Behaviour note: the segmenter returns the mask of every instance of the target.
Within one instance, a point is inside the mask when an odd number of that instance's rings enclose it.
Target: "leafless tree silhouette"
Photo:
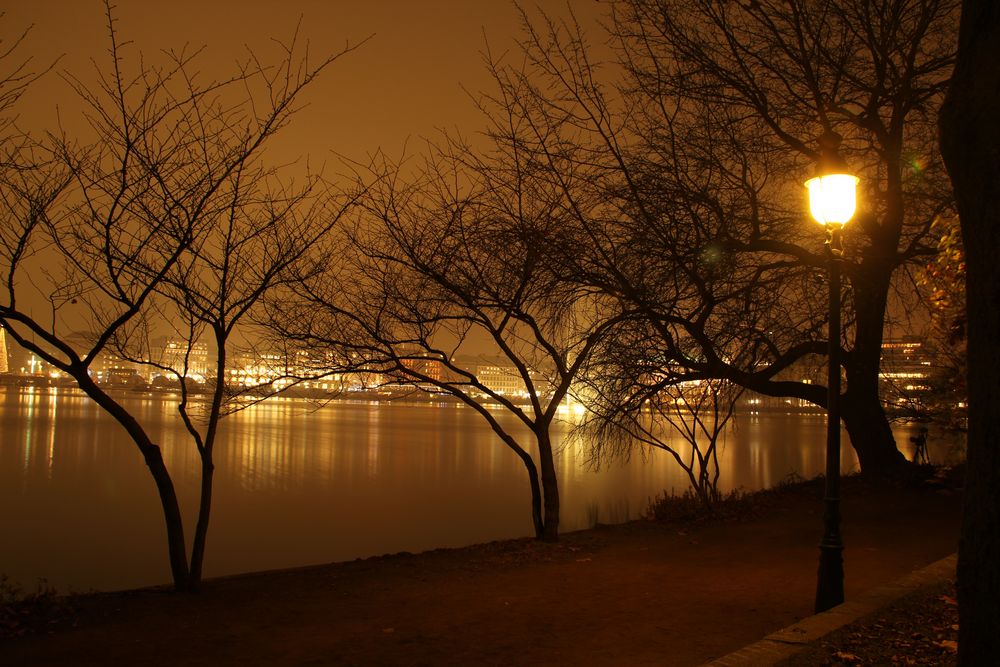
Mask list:
[[[204,80],[198,74],[198,52],[172,52],[155,61],[136,57],[119,37],[110,3],[105,3],[109,44],[107,65],[95,65],[96,85],[67,72],[64,78],[83,103],[86,129],[78,140],[58,130],[39,140],[4,141],[7,157],[0,183],[6,223],[0,232],[5,280],[0,319],[12,339],[67,375],[128,432],[144,459],[157,487],[166,524],[169,559],[174,586],[181,591],[198,586],[210,498],[210,474],[190,562],[186,551],[183,522],[173,483],[158,446],[127,408],[89,374],[97,356],[114,348],[129,348],[137,332],[172,300],[192,325],[217,327],[224,333],[295,257],[286,237],[307,216],[308,188],[296,194],[275,189],[262,155],[269,139],[290,121],[302,91],[349,48],[313,63],[293,41],[272,64],[250,55],[228,80]],[[211,435],[201,438],[192,430],[209,473],[211,469]],[[34,313],[31,302],[39,297],[50,305],[46,314]],[[230,261],[222,269],[212,261]]]
[[[551,247],[567,244],[562,224],[564,202],[558,190],[530,176],[533,166],[517,145],[497,135],[488,153],[472,149],[456,138],[428,148],[421,165],[397,164],[383,158],[366,178],[375,184],[363,201],[368,211],[336,249],[324,251],[350,257],[349,275],[319,275],[298,285],[296,296],[274,306],[280,335],[314,349],[325,347],[363,373],[379,372],[386,382],[405,383],[453,395],[478,412],[501,440],[524,464],[531,491],[531,514],[536,538],[555,539],[559,532],[559,496],[551,428],[590,350],[618,319],[617,308],[606,309],[600,297],[560,280],[549,258]],[[515,426],[497,417],[496,405],[515,417]],[[519,430],[526,427],[531,435],[527,443]],[[461,359],[474,348],[474,360]],[[497,373],[511,376],[498,383]]]
[[[847,257],[842,363],[847,382],[841,405],[844,421],[864,472],[887,472],[903,462],[879,399],[879,367],[888,296],[895,277],[937,251],[931,223],[951,207],[950,192],[935,145],[935,109],[945,90],[953,62],[957,1],[852,3],[821,1],[722,3],[712,1],[622,0],[613,4],[611,27],[614,62],[594,62],[584,35],[575,24],[526,15],[522,65],[506,68],[505,98],[533,121],[521,135],[525,145],[567,191],[580,187],[580,178],[563,182],[567,144],[577,144],[572,160],[590,173],[591,205],[570,210],[581,239],[589,239],[567,261],[581,281],[642,312],[661,338],[659,357],[674,376],[723,378],[764,395],[795,397],[825,406],[826,387],[801,379],[824,361],[826,330],[822,237],[808,220],[802,184],[816,164],[815,138],[827,129],[842,134],[844,155],[862,178],[862,211],[846,231]]]

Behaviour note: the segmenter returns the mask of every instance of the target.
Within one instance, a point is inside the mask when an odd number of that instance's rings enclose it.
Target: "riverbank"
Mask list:
[[[208,581],[198,595],[178,595],[159,589],[82,596],[69,602],[73,613],[37,633],[1,640],[0,663],[24,665],[100,664],[189,665],[355,664],[696,665],[731,652],[811,614],[822,509],[820,484],[814,482],[763,495],[730,517],[687,524],[643,521],[567,534],[557,543],[516,540],[416,554],[401,554],[315,567],[227,577]],[[960,494],[954,485],[900,484],[887,488],[850,477],[843,486],[846,588],[848,599],[944,557],[957,549]]]

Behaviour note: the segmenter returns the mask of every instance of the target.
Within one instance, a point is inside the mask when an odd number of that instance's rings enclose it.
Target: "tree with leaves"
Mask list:
[[[939,218],[931,227],[938,238],[938,251],[917,274],[918,291],[930,314],[927,341],[934,354],[933,365],[928,375],[930,390],[916,397],[908,396],[907,392],[899,392],[904,408],[903,415],[929,420],[956,431],[965,431],[967,395],[966,381],[967,365],[966,345],[967,311],[965,296],[965,258],[958,217]]]

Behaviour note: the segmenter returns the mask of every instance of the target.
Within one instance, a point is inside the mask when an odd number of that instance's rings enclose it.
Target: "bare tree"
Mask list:
[[[863,178],[862,212],[846,231],[848,252],[842,363],[848,381],[841,412],[864,472],[890,471],[902,462],[879,399],[878,374],[888,295],[899,270],[936,252],[931,223],[950,208],[950,194],[935,147],[935,105],[942,97],[952,65],[957,1],[834,2],[830,0],[719,3],[712,0],[621,0],[613,4],[611,34],[616,63],[592,63],[585,38],[575,24],[525,16],[524,53],[530,85],[519,85],[523,105],[542,119],[534,143],[539,162],[545,162],[560,128],[572,128],[591,165],[598,165],[606,207],[579,212],[574,218],[590,241],[574,261],[581,279],[641,311],[661,335],[662,360],[697,377],[721,377],[763,394],[796,397],[825,406],[826,388],[800,379],[823,361],[826,316],[821,277],[825,265],[820,234],[810,229],[801,183],[810,175],[817,156],[814,139],[827,129],[845,136],[843,153]],[[608,84],[620,70],[626,75],[616,87]]]
[[[293,116],[300,93],[345,50],[311,64],[306,54],[288,48],[273,65],[250,55],[230,79],[203,81],[197,74],[198,52],[165,53],[159,64],[129,56],[118,35],[110,3],[105,4],[110,45],[106,69],[95,65],[96,85],[68,73],[64,76],[83,104],[90,138],[77,141],[55,132],[29,150],[17,149],[15,162],[4,167],[2,199],[7,219],[2,231],[2,259],[5,281],[0,321],[14,340],[66,374],[126,430],[143,457],[156,484],[166,524],[169,561],[175,589],[184,590],[197,586],[205,528],[199,525],[191,565],[186,552],[183,522],[173,484],[159,447],[130,412],[90,374],[97,357],[114,347],[127,347],[131,336],[165,304],[167,295],[184,297],[177,289],[218,237],[220,221],[282,206],[280,193],[264,191],[262,153],[267,143]],[[241,196],[244,191],[263,197],[249,205]],[[47,304],[45,315],[36,314],[32,300]],[[215,287],[229,299],[233,283]],[[205,317],[193,302],[184,303],[198,314],[191,322]],[[203,295],[202,285],[190,285],[192,294]]]
[[[845,268],[850,287],[847,317],[853,336],[843,359],[848,385],[841,404],[844,421],[865,472],[884,470],[901,461],[879,401],[878,373],[888,294],[897,269],[934,253],[931,223],[950,206],[950,196],[934,146],[934,104],[941,99],[953,61],[952,35],[956,24],[956,2],[885,2],[869,3],[809,2],[730,4],[703,2],[680,4],[639,0],[623,3],[616,25],[621,47],[628,55],[633,84],[650,102],[645,109],[655,110],[655,98],[677,96],[709,129],[729,128],[728,135],[745,147],[739,160],[713,160],[716,167],[751,171],[751,177],[739,176],[744,188],[738,224],[730,226],[719,242],[726,251],[764,268],[783,261],[799,267],[821,265],[797,226],[806,225],[775,197],[791,198],[805,166],[816,158],[812,140],[822,130],[835,130],[846,137],[844,153],[863,179],[862,213],[851,227],[848,257],[858,258]],[[772,334],[782,322],[763,319],[764,328],[746,333],[774,350],[751,369],[718,364],[719,372],[763,393],[796,396],[823,405],[815,393],[824,389],[808,383],[773,383],[771,369],[791,366],[799,356],[812,352],[808,335],[783,339]],[[785,302],[777,312],[803,317],[801,305]],[[717,141],[717,134],[685,140]],[[769,164],[758,156],[774,155]]]
[[[18,157],[17,147],[28,138],[17,126],[16,104],[25,91],[37,80],[52,70],[56,62],[46,65],[39,71],[34,71],[31,58],[21,58],[19,50],[30,34],[31,26],[10,37],[0,37],[0,140],[4,147],[3,160]],[[0,12],[0,21],[5,20],[5,12]]]
[[[290,298],[274,306],[280,334],[312,348],[325,347],[360,371],[381,374],[385,382],[404,383],[449,393],[477,412],[524,465],[531,491],[531,514],[536,538],[557,539],[560,504],[551,430],[561,406],[591,349],[614,322],[596,298],[559,282],[547,259],[551,245],[563,243],[561,222],[564,203],[558,192],[527,175],[533,168],[516,145],[497,137],[489,153],[476,152],[457,140],[429,148],[423,164],[413,168],[383,161],[375,172],[375,185],[364,202],[368,212],[336,252],[351,256],[350,278],[319,275],[297,286],[297,303]],[[490,404],[498,405],[532,433],[530,442],[500,419]],[[404,180],[404,167],[417,173]],[[517,123],[512,115],[503,121]]]
[[[183,357],[168,360],[145,343],[149,338],[118,340],[117,351],[136,362],[152,364],[176,378],[180,389],[179,415],[196,448],[201,461],[201,481],[198,512],[190,558],[190,586],[196,588],[201,578],[212,500],[215,444],[222,417],[261,400],[259,395],[248,400],[243,394],[247,387],[234,387],[228,378],[234,348],[257,337],[251,320],[259,306],[272,291],[316,268],[305,266],[307,251],[330,232],[356,200],[356,195],[336,195],[319,176],[308,176],[300,186],[280,171],[249,163],[235,170],[226,184],[226,208],[217,212],[215,223],[198,236],[160,284],[157,291],[166,301],[162,312],[148,313],[143,325],[161,331],[169,327],[187,349]],[[206,345],[214,362],[212,374],[207,380],[207,404],[194,398],[202,384],[191,372],[190,351],[197,344]],[[265,387],[256,387],[258,394],[272,395],[281,389],[271,382]]]
[[[592,463],[597,466],[616,458],[629,459],[637,445],[666,451],[687,476],[694,494],[706,509],[711,509],[720,498],[718,487],[720,476],[719,457],[721,445],[720,440],[731,423],[742,388],[727,381],[709,378],[681,381],[664,372],[664,365],[656,363],[655,349],[635,348],[635,337],[615,339],[614,344],[627,339],[629,349],[601,350],[592,355],[592,362],[584,374],[583,393],[589,415],[579,429],[582,437],[591,442]]]
[[[994,56],[1000,33],[1000,5],[989,1],[963,0],[956,70],[941,115],[941,146],[955,190],[959,213],[967,267],[969,421],[967,467],[958,569],[959,631],[959,665],[987,665],[1000,654],[1000,540],[1000,430],[996,416],[1000,411],[1000,348],[996,345],[1000,335],[1000,277],[995,250],[1000,246],[996,221],[1000,188],[1000,132],[996,120],[1000,107],[1000,61]]]

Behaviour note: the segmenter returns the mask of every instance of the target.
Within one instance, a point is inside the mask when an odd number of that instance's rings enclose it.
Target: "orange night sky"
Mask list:
[[[491,87],[480,57],[486,35],[495,54],[510,48],[519,29],[519,17],[514,3],[501,0],[173,0],[166,2],[119,0],[115,9],[120,39],[134,41],[134,47],[150,55],[161,49],[204,46],[203,65],[220,64],[220,73],[229,72],[248,46],[266,55],[272,38],[289,39],[301,15],[303,33],[316,57],[373,36],[365,45],[336,63],[305,95],[308,106],[280,136],[282,161],[308,155],[315,161],[330,161],[330,150],[359,160],[379,147],[397,156],[409,138],[408,154],[417,150],[420,137],[434,137],[436,127],[475,132],[481,123],[463,87],[473,92]],[[53,129],[59,104],[64,119],[73,117],[75,101],[58,74],[63,69],[83,77],[94,71],[90,61],[107,64],[107,32],[103,4],[98,0],[17,0],[7,3],[0,31],[6,43],[26,26],[34,26],[19,54],[32,57],[35,71],[62,55],[54,71],[32,86],[22,101],[21,125],[33,129]],[[577,0],[570,4],[582,25],[594,27],[607,6],[595,0]],[[568,15],[566,0],[542,0],[525,4],[557,16]],[[601,39],[593,28],[592,41]]]

